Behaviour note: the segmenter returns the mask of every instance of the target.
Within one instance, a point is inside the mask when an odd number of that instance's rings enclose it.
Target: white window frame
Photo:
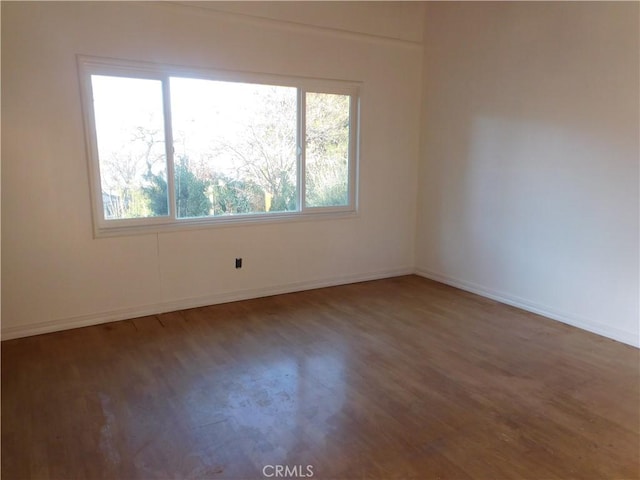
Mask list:
[[[146,233],[225,225],[332,218],[356,215],[358,210],[358,177],[360,122],[360,82],[276,75],[270,74],[189,67],[79,55],[77,59],[84,117],[94,230],[95,237]],[[176,216],[173,150],[169,80],[173,76],[220,81],[262,84],[296,88],[298,96],[297,107],[298,146],[297,171],[297,210],[286,212],[271,212],[190,218],[180,218]],[[125,219],[106,219],[104,212],[91,79],[91,75],[100,75],[159,80],[162,84],[167,172],[168,204],[168,216]],[[305,206],[305,165],[306,153],[305,128],[306,106],[306,92],[345,95],[350,96],[350,118],[348,164],[348,204],[344,206],[311,207]]]

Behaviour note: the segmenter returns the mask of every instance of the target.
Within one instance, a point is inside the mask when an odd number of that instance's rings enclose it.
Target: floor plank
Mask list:
[[[2,479],[141,478],[263,478],[266,465],[296,467],[318,479],[429,478],[640,479],[640,355],[637,349],[416,276],[408,276],[200,308],[2,342]]]

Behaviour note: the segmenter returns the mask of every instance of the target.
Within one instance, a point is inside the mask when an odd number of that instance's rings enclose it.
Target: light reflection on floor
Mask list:
[[[292,453],[305,449],[310,445],[300,445],[299,439],[304,438],[311,443],[316,453],[331,442],[327,437],[339,433],[336,419],[344,403],[346,392],[344,353],[330,345],[316,346],[288,354],[284,352],[268,359],[260,359],[239,367],[226,368],[212,371],[211,375],[218,377],[213,383],[210,379],[195,383],[185,397],[184,411],[188,414],[190,425],[226,431],[227,443],[240,442],[250,438],[252,443],[251,454],[252,463],[257,466],[269,464],[285,464]],[[334,425],[333,429],[327,429],[327,425]]]

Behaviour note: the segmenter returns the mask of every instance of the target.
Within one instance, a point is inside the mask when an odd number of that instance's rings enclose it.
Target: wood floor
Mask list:
[[[322,479],[639,479],[640,425],[639,350],[414,275],[196,309],[10,341],[2,342],[2,479],[155,479],[251,479],[292,477]]]

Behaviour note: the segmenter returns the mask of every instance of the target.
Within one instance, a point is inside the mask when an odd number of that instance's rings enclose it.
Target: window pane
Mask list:
[[[297,160],[296,152],[297,88],[173,77],[170,80],[172,120],[175,154],[177,216],[181,218],[291,211],[296,210]]]
[[[105,219],[119,219],[164,216],[168,215],[167,179],[161,81],[146,79],[91,75],[103,206]]]
[[[349,162],[350,96],[342,95],[318,93],[306,93],[306,196],[305,201],[307,207],[344,206],[349,204]]]

